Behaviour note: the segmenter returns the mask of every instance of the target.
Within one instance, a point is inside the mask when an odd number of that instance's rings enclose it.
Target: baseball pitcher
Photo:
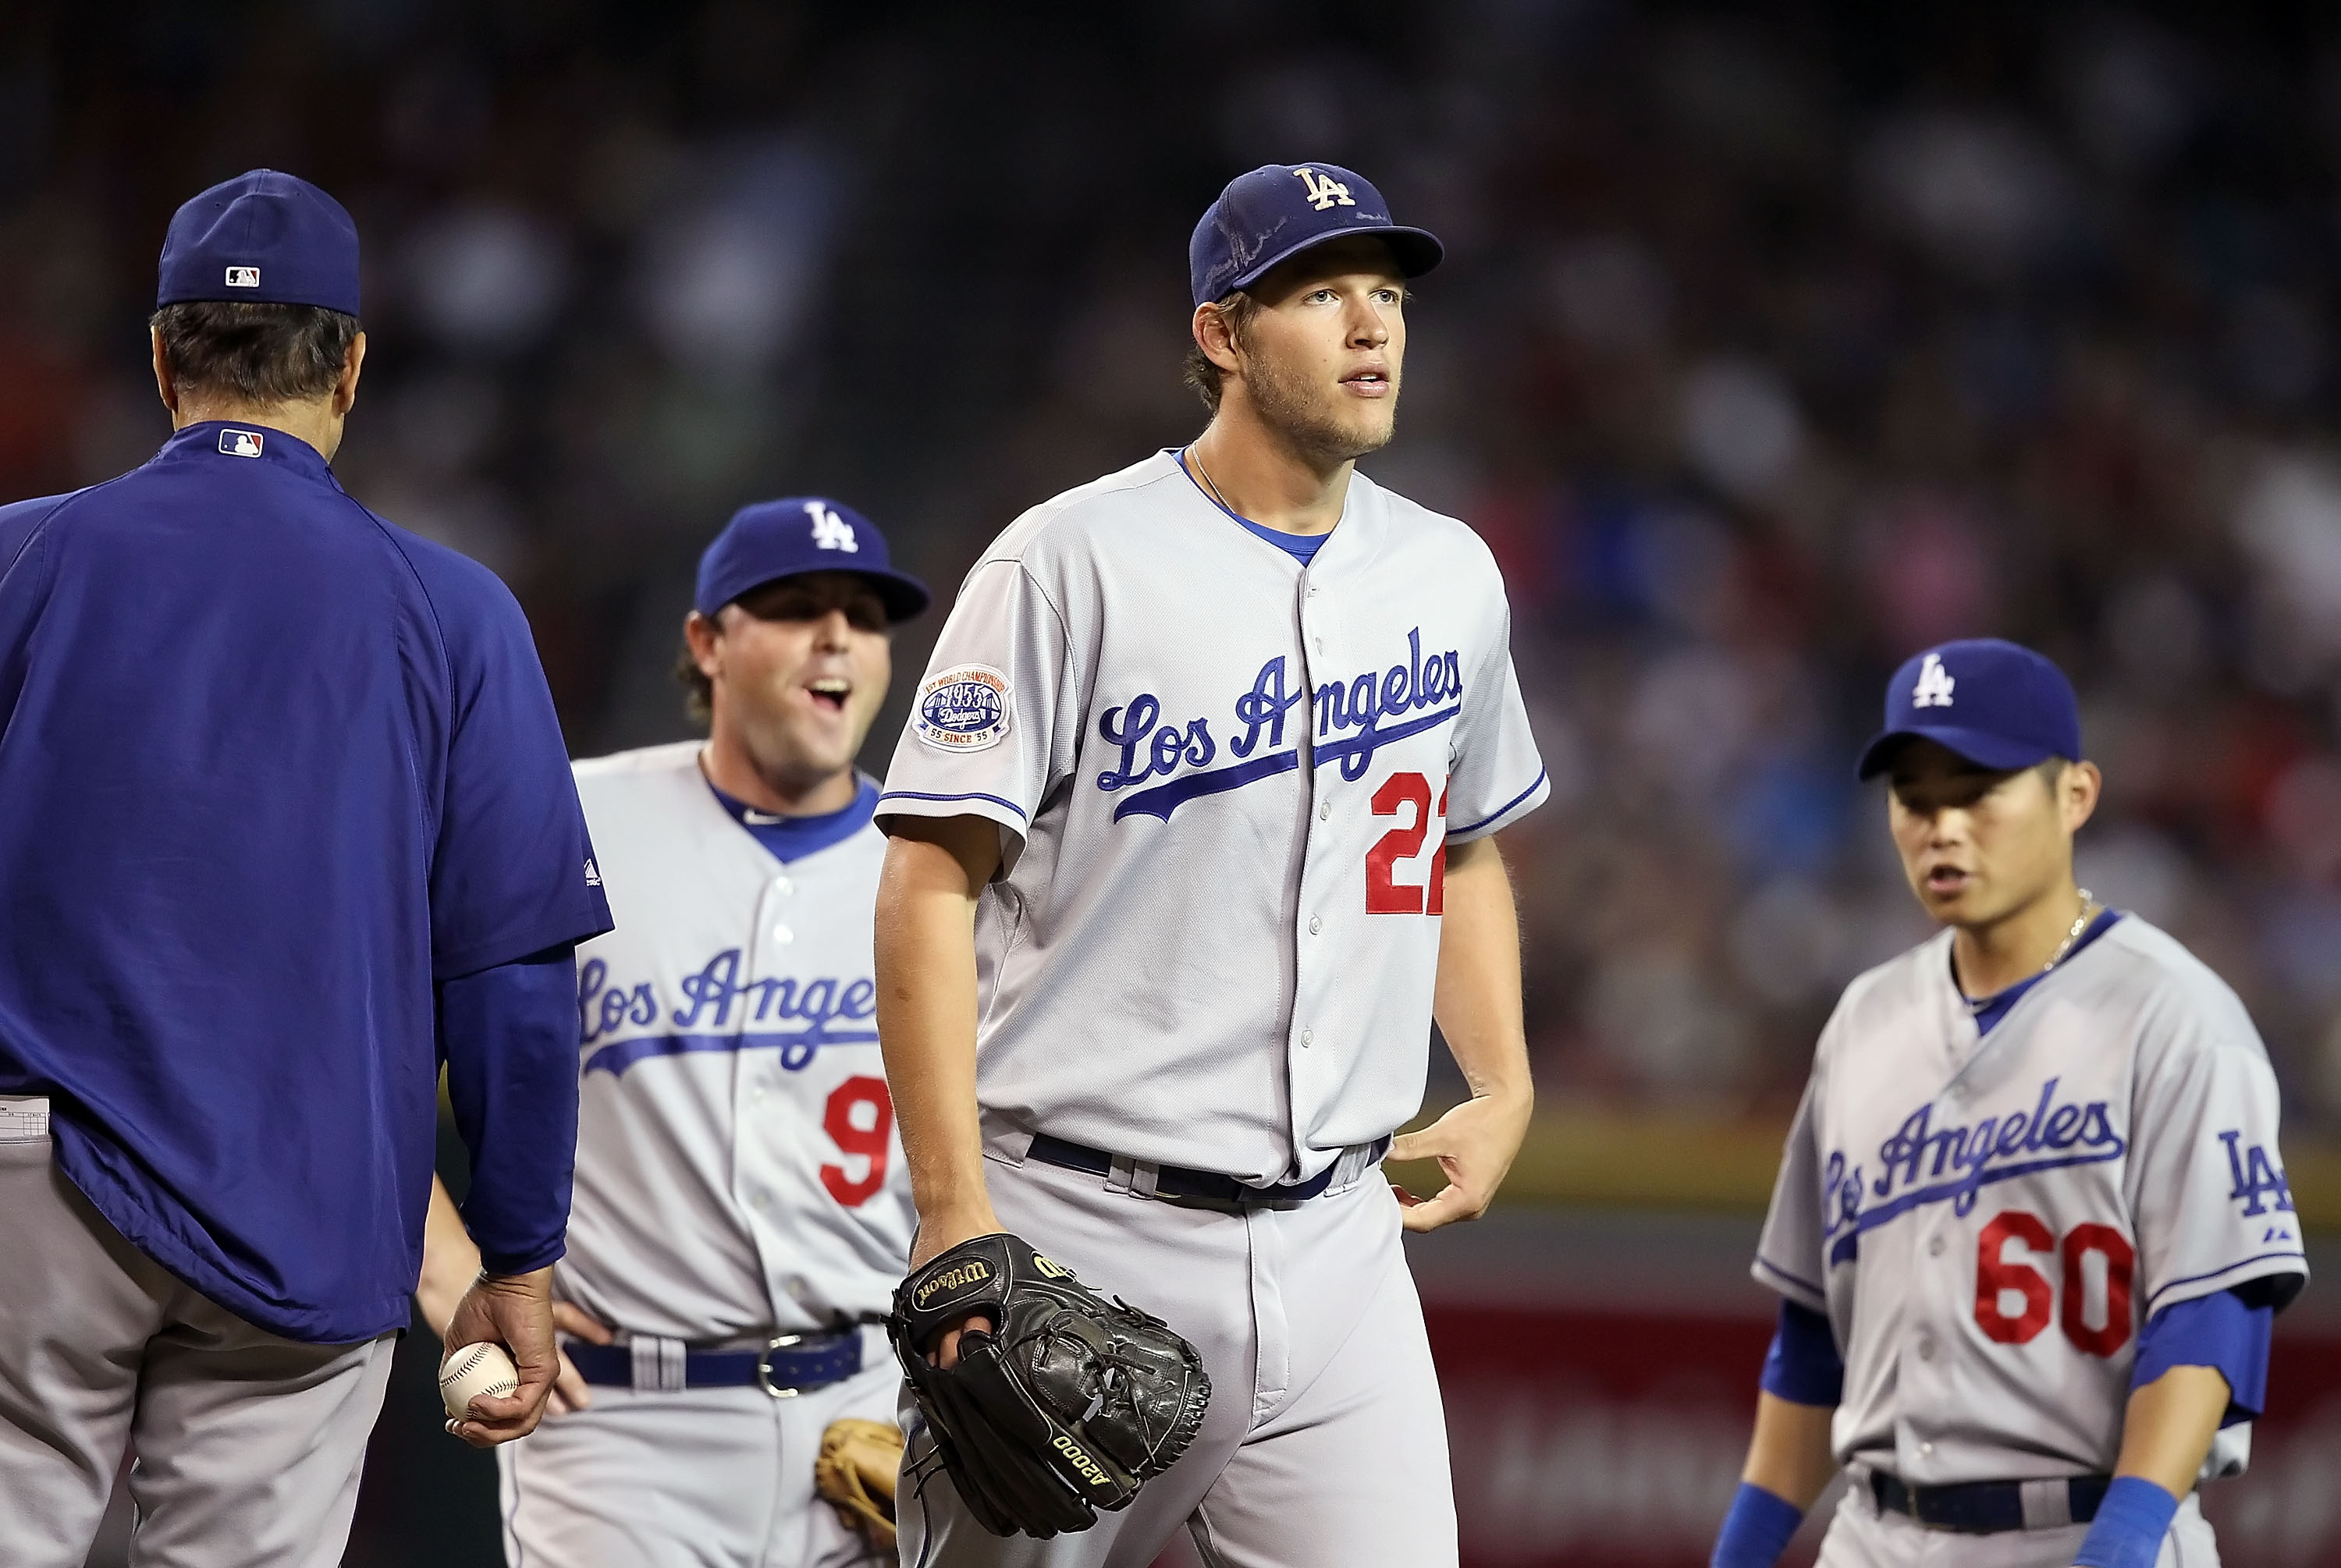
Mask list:
[[[575,1205],[554,1288],[566,1361],[559,1408],[532,1440],[500,1453],[508,1561],[559,1568],[652,1568],[679,1562],[820,1568],[873,1560],[881,1542],[813,1495],[825,1431],[842,1417],[879,1424],[892,1441],[898,1374],[878,1329],[910,1248],[912,1212],[878,1047],[870,930],[884,839],[871,825],[878,789],[852,763],[889,686],[889,627],[924,610],[927,590],[891,566],[885,540],[859,514],[834,501],[801,497],[745,507],[703,554],[680,670],[710,736],[578,763],[575,773],[619,929],[577,949],[580,1122]],[[443,1202],[419,1302],[434,1323],[473,1265],[461,1228]]]
[[[1944,932],[1852,982],[1822,1034],[1753,1268],[1783,1298],[1744,1479],[1712,1558],[1718,1568],[1768,1568],[1837,1469],[1852,1473],[1820,1556],[1829,1568],[1951,1562],[1987,1568],[2189,1568],[2218,1560],[2195,1488],[2245,1468],[2250,1422],[2263,1406],[2271,1321],[2306,1279],[2300,1233],[2277,1148],[2278,1094],[2261,1041],[2234,992],[2165,932],[2100,904],[2073,878],[2073,838],[2097,803],[2101,776],[2083,757],[2077,702],[2064,674],[2039,654],[1999,640],[1946,643],[1907,662],[1888,688],[1885,729],[1863,754],[1861,776],[1888,775],[1889,827],[1912,890]]]
[[[914,1564],[1144,1564],[1183,1525],[1210,1562],[1291,1567],[1454,1563],[1456,1531],[1439,1392],[1400,1234],[1480,1213],[1517,1150],[1530,1109],[1513,899],[1491,837],[1549,793],[1509,658],[1507,600],[1492,558],[1473,532],[1356,474],[1354,461],[1390,440],[1404,362],[1408,281],[1438,263],[1437,240],[1393,222],[1375,188],[1350,170],[1312,164],[1262,167],[1230,183],[1194,231],[1191,378],[1214,415],[1200,437],[1033,508],[998,538],[970,573],[918,691],[878,809],[891,842],[877,908],[880,1027],[920,1219],[894,1327],[917,1417],[902,1478],[902,1560]],[[1392,1132],[1420,1108],[1434,1013],[1475,1097],[1393,1151]],[[1452,1185],[1410,1209],[1379,1168],[1388,1154],[1442,1160]]]

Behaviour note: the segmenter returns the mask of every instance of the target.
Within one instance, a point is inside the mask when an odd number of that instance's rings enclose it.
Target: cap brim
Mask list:
[[[1893,757],[1908,742],[1915,739],[1932,740],[1977,766],[1997,770],[2011,770],[2038,765],[2055,753],[2047,747],[1985,732],[1950,726],[1907,726],[1882,732],[1867,745],[1858,762],[1858,778],[1865,781],[1889,769]]]
[[[1443,259],[1443,245],[1434,235],[1422,229],[1400,225],[1369,225],[1340,229],[1310,237],[1280,251],[1270,252],[1224,285],[1227,293],[1249,287],[1285,261],[1323,244],[1358,236],[1382,238],[1389,245],[1403,276],[1412,279],[1434,270]]]
[[[916,618],[929,607],[932,598],[924,584],[912,577],[891,571],[826,565],[778,574],[752,583],[731,595],[724,602],[732,603],[773,582],[822,571],[837,571],[868,581],[879,595],[891,625]]]

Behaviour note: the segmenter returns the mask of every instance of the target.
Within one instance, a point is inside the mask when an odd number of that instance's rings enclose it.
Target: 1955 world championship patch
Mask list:
[[[920,691],[911,718],[911,726],[921,742],[942,751],[964,753],[990,749],[1007,736],[1011,723],[1011,688],[1003,674],[987,666],[970,664],[943,670],[928,680]]]

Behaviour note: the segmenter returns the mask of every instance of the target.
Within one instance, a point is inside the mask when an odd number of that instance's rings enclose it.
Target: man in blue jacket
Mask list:
[[[341,1559],[368,1435],[418,1271],[441,1063],[474,1169],[465,1218],[484,1262],[448,1338],[506,1344],[522,1370],[516,1396],[477,1401],[458,1434],[483,1445],[533,1428],[555,1370],[547,1291],[568,1211],[577,1100],[572,947],[610,925],[550,697],[519,607],[486,570],[378,519],[339,490],[330,470],[364,362],[355,226],[333,197],[296,178],[258,170],[201,194],[174,215],[162,253],[153,363],[176,432],[143,468],[87,490],[0,508],[0,1486],[11,1565],[81,1564],[126,1445],[144,1561],[323,1568]]]

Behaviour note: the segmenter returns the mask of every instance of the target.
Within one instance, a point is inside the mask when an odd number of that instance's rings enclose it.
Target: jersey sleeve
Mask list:
[[[1815,1116],[1818,1074],[1808,1087],[1784,1146],[1783,1156],[1751,1273],[1758,1283],[1809,1312],[1827,1315],[1824,1176],[1818,1151]]]
[[[559,724],[525,618],[502,582],[468,560],[443,561],[410,553],[430,594],[446,645],[452,680],[448,743],[429,887],[433,974],[439,979],[469,974],[613,928]]]
[[[1069,637],[1058,610],[1022,562],[1005,559],[982,562],[971,573],[937,641],[879,798],[875,821],[884,830],[898,818],[974,816],[991,819],[1001,829],[1003,864],[1011,866],[1043,799],[1072,769],[1079,729],[1078,694],[1068,672]]]
[[[1509,648],[1509,609],[1500,613],[1498,638],[1465,692],[1451,758],[1446,816],[1448,841],[1461,842],[1498,831],[1536,809],[1549,794],[1549,782],[1532,734]]]
[[[2149,1316],[2174,1304],[2259,1281],[2274,1305],[2285,1305],[2306,1279],[2306,1266],[2297,1215],[2286,1183],[2277,1143],[2278,1087],[2256,1032],[2234,998],[2222,996],[2223,1007],[2163,1007],[2141,1044],[2132,1106],[2129,1197],[2136,1234],[2137,1287],[2144,1314]]]

